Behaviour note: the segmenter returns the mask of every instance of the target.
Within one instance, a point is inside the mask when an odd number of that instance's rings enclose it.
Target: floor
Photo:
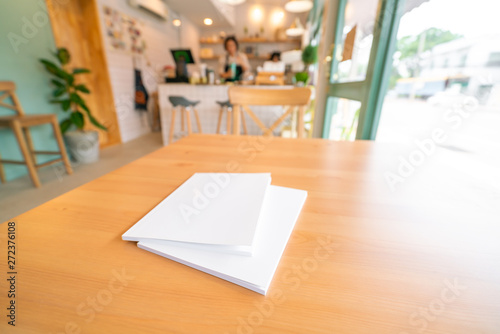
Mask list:
[[[124,144],[117,145],[103,149],[100,154],[100,160],[96,163],[85,165],[80,165],[73,163],[74,172],[71,176],[66,174],[63,166],[59,165],[49,166],[39,170],[39,176],[42,183],[42,187],[37,189],[32,185],[31,181],[27,175],[4,184],[0,184],[0,222],[4,222],[67,192],[77,187],[127,164],[162,147],[161,133],[154,132]]]

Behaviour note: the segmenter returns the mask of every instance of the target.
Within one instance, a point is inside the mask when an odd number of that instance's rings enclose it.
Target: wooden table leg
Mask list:
[[[23,132],[19,123],[13,122],[13,128],[14,134],[17,140],[19,145],[26,164],[28,169],[29,174],[35,187],[40,188],[41,184],[38,177],[36,168],[33,161],[24,137]]]

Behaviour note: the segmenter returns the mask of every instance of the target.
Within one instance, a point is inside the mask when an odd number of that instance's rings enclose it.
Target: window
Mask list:
[[[490,54],[488,61],[486,65],[486,66],[493,67],[500,67],[500,52],[494,52]]]
[[[463,54],[465,55],[461,55],[459,62],[458,67],[465,67],[466,65],[467,58],[467,54]]]

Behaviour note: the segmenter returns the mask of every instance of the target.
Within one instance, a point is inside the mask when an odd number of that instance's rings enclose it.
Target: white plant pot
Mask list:
[[[84,164],[92,163],[98,161],[99,157],[99,139],[97,131],[69,131],[64,134],[65,140],[67,144],[69,152],[71,156],[75,161],[79,163]]]

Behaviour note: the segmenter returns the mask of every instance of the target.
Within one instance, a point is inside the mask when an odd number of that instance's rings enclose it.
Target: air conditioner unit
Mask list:
[[[135,8],[139,8],[161,19],[166,20],[168,16],[168,10],[166,4],[161,0],[129,0],[130,5]]]

